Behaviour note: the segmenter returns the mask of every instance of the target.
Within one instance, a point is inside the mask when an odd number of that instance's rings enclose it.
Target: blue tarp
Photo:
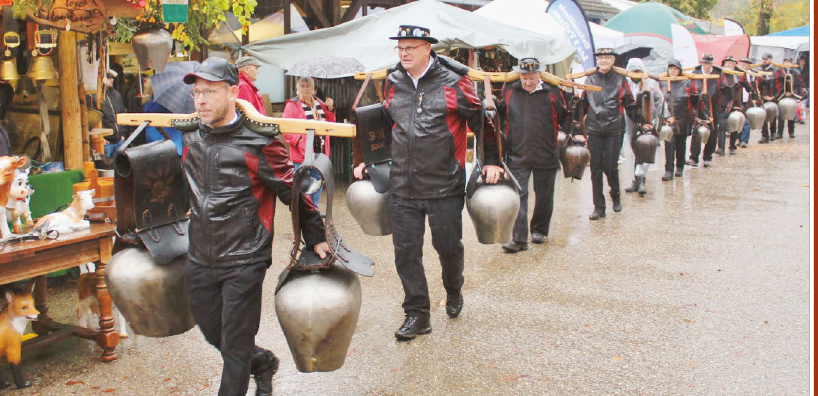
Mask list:
[[[808,24],[803,26],[783,31],[772,33],[765,36],[810,36],[810,29]]]

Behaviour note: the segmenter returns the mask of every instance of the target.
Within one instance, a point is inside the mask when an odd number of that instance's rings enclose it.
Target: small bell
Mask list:
[[[48,56],[36,56],[27,76],[29,76],[33,80],[43,80],[58,79],[59,75],[50,57]]]
[[[4,59],[0,65],[0,80],[11,81],[20,79],[20,75],[18,74],[16,62],[12,59]]]

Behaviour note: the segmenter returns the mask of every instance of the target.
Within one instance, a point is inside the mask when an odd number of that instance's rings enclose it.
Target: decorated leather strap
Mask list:
[[[291,271],[318,271],[329,268],[334,264],[342,266],[351,271],[364,276],[373,276],[374,261],[353,249],[345,242],[335,227],[332,214],[332,201],[334,186],[331,159],[322,153],[315,154],[312,147],[315,137],[314,130],[307,133],[305,160],[294,174],[290,207],[292,216],[293,233],[294,237],[290,263],[280,275],[276,293],[285,282]],[[300,213],[302,203],[301,194],[307,195],[315,193],[323,184],[327,198],[327,209],[325,221],[325,236],[331,252],[322,260],[313,250],[307,249],[301,236]],[[314,172],[318,174],[318,179],[313,177]]]

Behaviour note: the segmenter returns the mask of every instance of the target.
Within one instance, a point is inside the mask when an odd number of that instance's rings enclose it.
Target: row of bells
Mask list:
[[[40,80],[58,79],[59,75],[52,61],[50,56],[36,56],[27,76],[35,81]],[[13,58],[3,60],[0,64],[0,80],[10,81],[14,80],[18,80],[22,77],[18,74],[16,62]]]

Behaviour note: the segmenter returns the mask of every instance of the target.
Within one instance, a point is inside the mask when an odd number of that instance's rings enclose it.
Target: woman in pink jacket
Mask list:
[[[315,96],[315,86],[312,77],[299,77],[296,83],[297,96],[286,101],[283,118],[303,119],[335,122],[334,101],[328,97],[325,103]],[[306,135],[294,134],[283,134],[290,146],[290,157],[296,168],[300,167],[304,159],[306,148]],[[322,137],[316,136],[315,153],[324,152],[328,157],[330,154],[329,137]],[[319,190],[311,196],[317,206],[322,190]]]

